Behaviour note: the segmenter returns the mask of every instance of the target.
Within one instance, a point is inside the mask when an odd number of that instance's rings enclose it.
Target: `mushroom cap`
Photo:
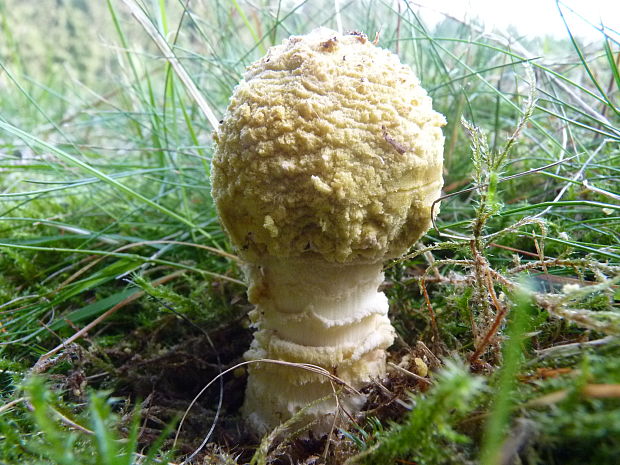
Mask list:
[[[401,63],[396,55],[373,45],[360,33],[341,34],[322,27],[304,36],[294,36],[271,48],[265,56],[248,67],[243,79],[235,88],[224,118],[214,135],[216,148],[212,163],[212,194],[222,222],[242,257],[255,263],[263,257],[316,257],[333,263],[374,262],[401,255],[429,229],[431,222],[431,203],[441,195],[442,179],[444,117],[432,109],[432,102],[410,67]]]

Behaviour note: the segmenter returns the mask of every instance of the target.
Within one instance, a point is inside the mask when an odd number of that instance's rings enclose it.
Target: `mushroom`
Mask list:
[[[343,35],[322,27],[304,36],[293,36],[268,50],[267,55],[248,67],[242,81],[235,88],[225,115],[214,136],[216,148],[212,163],[212,193],[221,222],[245,264],[249,299],[256,307],[249,315],[256,329],[254,340],[245,355],[247,360],[271,359],[319,365],[356,389],[385,374],[387,348],[393,343],[395,333],[388,317],[388,299],[378,289],[383,280],[382,265],[385,260],[400,256],[430,228],[432,203],[441,195],[444,117],[432,109],[432,102],[413,72],[391,52],[375,46],[357,31]],[[314,433],[324,433],[331,427],[336,409],[332,381],[323,375],[288,365],[251,363],[243,413],[253,432],[263,434],[304,409],[299,421],[312,422]],[[351,413],[358,412],[365,400],[361,393],[341,397],[339,405]]]

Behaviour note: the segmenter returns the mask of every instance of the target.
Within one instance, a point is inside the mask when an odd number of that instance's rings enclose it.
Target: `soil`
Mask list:
[[[79,401],[87,385],[99,389],[112,389],[112,397],[125,399],[125,403],[119,403],[119,413],[127,425],[136,406],[140,404],[142,419],[140,434],[141,447],[146,448],[165,432],[166,427],[172,423],[177,425],[194,399],[206,385],[223,371],[243,361],[243,354],[250,345],[253,334],[243,318],[208,332],[199,331],[175,315],[167,315],[152,329],[139,328],[125,336],[121,342],[111,347],[81,351],[78,361],[60,384]],[[239,411],[242,404],[247,376],[245,368],[241,367],[223,376],[201,395],[188,412],[176,443],[176,452],[181,456],[187,456],[198,448],[211,428],[217,415],[217,423],[207,445],[197,457],[196,463],[233,463],[214,460],[218,457],[235,457],[238,463],[248,463],[258,446],[257,440],[245,431]],[[368,397],[365,413],[383,420],[398,420],[408,411],[408,392],[427,389],[427,384],[408,376],[405,371],[391,370],[384,383],[371,385],[363,391]],[[271,447],[269,464],[304,463],[321,463],[326,449],[326,438],[291,439]],[[340,463],[357,451],[352,442],[336,433],[330,440],[328,463]],[[388,356],[395,365],[418,356],[425,358],[432,369],[433,365],[422,350],[399,347]],[[176,426],[164,444],[164,449],[172,449]]]

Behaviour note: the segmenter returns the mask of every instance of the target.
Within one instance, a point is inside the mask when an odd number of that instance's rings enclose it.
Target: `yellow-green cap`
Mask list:
[[[212,162],[212,194],[222,222],[242,257],[249,261],[259,261],[262,256],[287,257],[316,257],[331,262],[378,261],[400,255],[427,231],[431,223],[431,203],[439,197],[442,183],[444,116],[433,110],[431,100],[410,67],[401,63],[396,55],[371,43],[360,33],[340,34],[322,27],[304,36],[294,36],[269,50],[267,55],[248,67],[243,80],[235,88],[222,123],[215,133],[216,150]]]

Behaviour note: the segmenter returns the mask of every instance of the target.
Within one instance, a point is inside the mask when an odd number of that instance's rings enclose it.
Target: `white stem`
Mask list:
[[[245,356],[247,360],[272,359],[319,365],[357,389],[385,372],[385,349],[393,343],[394,331],[388,317],[388,301],[384,294],[377,290],[383,279],[382,263],[336,264],[311,259],[280,260],[270,259],[248,267],[249,288],[248,297],[256,306],[250,315],[257,329],[253,343]],[[331,381],[324,376],[294,367],[269,364],[254,364],[249,369],[248,384],[243,412],[250,425],[257,433],[262,434],[288,419],[306,405],[329,395],[329,400],[316,403],[308,410],[308,420],[319,419],[313,430],[317,433],[327,432],[332,423],[336,406]],[[361,408],[365,400],[362,396],[350,396],[339,399],[341,405],[352,414]]]

